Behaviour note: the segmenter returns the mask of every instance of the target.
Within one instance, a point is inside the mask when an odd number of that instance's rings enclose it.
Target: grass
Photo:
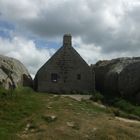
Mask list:
[[[94,105],[92,101],[83,100],[81,101],[77,101],[69,97],[63,97],[59,95],[58,96],[50,94],[37,93],[28,88],[20,88],[12,92],[0,90],[1,95],[0,102],[0,140],[9,140],[14,139],[31,140],[29,139],[36,140],[94,140],[92,139],[101,140],[140,140],[140,123],[136,124],[131,123],[121,122],[119,120],[115,119],[114,115],[105,108],[102,108],[98,106]],[[47,117],[54,116],[57,118],[55,120],[47,121],[46,120]],[[2,92],[7,94],[3,95]]]
[[[35,93],[31,93],[31,90],[27,88],[23,89],[18,89],[11,94],[9,91],[5,91],[3,92],[7,95],[1,96],[0,101],[0,138],[2,138],[7,139],[13,135],[13,137],[15,137],[14,135],[17,131],[21,130],[24,125],[24,119],[28,118],[29,117],[34,113],[36,112],[37,114],[37,110],[41,108],[41,104],[40,101],[35,98]]]

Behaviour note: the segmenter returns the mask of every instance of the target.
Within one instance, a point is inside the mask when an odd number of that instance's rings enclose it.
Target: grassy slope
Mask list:
[[[23,91],[19,91],[14,93],[12,97],[5,97],[0,100],[0,139],[3,140],[19,139],[28,140],[34,139],[37,140],[94,140],[92,139],[101,140],[140,140],[140,124],[128,123],[117,120],[115,118],[112,114],[108,112],[108,110],[96,106],[89,101],[83,101],[79,102],[73,99],[67,97],[63,97],[45,94],[33,93],[27,89]],[[50,122],[43,118],[48,115],[54,115],[58,118],[54,121]],[[31,128],[25,131],[27,124],[31,124]],[[74,126],[69,126],[68,123],[74,123]]]

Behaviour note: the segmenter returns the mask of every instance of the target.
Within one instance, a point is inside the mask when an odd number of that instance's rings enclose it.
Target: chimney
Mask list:
[[[71,42],[72,38],[71,34],[65,34],[63,37],[63,46],[66,47],[71,47],[72,45],[72,40]]]

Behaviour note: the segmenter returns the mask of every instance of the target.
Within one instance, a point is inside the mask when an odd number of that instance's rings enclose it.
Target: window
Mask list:
[[[77,80],[81,80],[81,74],[77,74]]]
[[[57,82],[58,80],[58,75],[56,73],[52,73],[51,76],[51,81],[53,82]]]

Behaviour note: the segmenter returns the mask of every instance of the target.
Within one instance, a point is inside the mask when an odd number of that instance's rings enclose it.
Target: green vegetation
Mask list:
[[[140,106],[138,105],[133,105],[135,104],[122,98],[115,97],[110,95],[111,96],[104,95],[99,92],[96,91],[95,94],[94,94],[92,99],[93,101],[103,103],[109,107],[109,110],[113,112],[115,116],[125,117],[126,118],[140,120]]]
[[[87,100],[78,101],[69,97],[60,96],[60,95],[45,94],[41,93],[37,93],[33,91],[29,88],[19,88],[13,91],[7,91],[1,88],[0,91],[0,140],[9,140],[14,139],[14,140],[18,139],[25,140],[59,140],[94,140],[92,139],[101,140],[136,140],[140,139],[140,123],[128,123],[115,119],[114,114],[120,113],[120,110],[115,108],[105,108],[95,105],[93,101]],[[98,92],[95,97],[97,101],[104,98]],[[124,104],[124,103],[118,101],[117,106]],[[121,105],[120,108],[124,108]]]
[[[92,99],[93,101],[98,102],[103,101],[104,100],[104,96],[99,92],[97,91],[93,94]]]
[[[122,110],[128,114],[127,117],[131,119],[135,119],[140,120],[140,106],[133,105],[133,104],[123,99],[116,99],[116,100],[113,105],[121,110]]]
[[[22,129],[22,128],[25,124],[24,119],[26,119],[34,113],[36,112],[37,114],[37,110],[41,108],[41,104],[39,100],[37,100],[37,98],[32,94],[36,94],[28,88],[21,89],[23,88],[20,88],[14,91],[7,91],[1,88],[0,92],[1,94],[0,103],[0,138],[7,139],[11,138],[11,136],[15,137],[15,133]]]

